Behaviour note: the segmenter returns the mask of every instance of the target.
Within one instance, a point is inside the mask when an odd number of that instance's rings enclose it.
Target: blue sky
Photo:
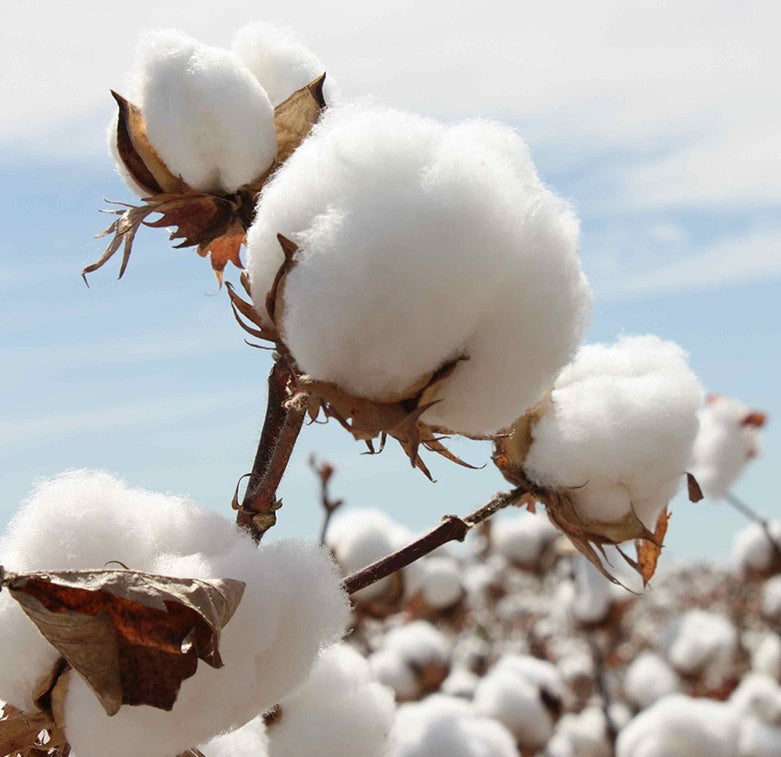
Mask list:
[[[348,97],[372,94],[388,103],[447,119],[487,115],[509,121],[526,135],[542,177],[575,204],[583,220],[582,259],[596,296],[589,341],[611,341],[621,334],[654,333],[681,343],[706,388],[740,398],[770,413],[763,453],[735,487],[736,493],[770,515],[781,517],[772,469],[781,451],[779,301],[781,297],[781,99],[774,81],[781,62],[770,32],[781,13],[770,3],[616,3],[530,5],[489,2],[458,11],[443,3],[395,3],[393,12],[337,3],[354,21],[347,27],[322,6],[305,2],[267,19],[294,27],[324,60]],[[105,467],[135,485],[181,493],[226,512],[237,478],[249,469],[260,424],[270,357],[245,345],[206,263],[189,251],[170,251],[164,232],[142,231],[126,276],[118,282],[114,262],[83,283],[78,271],[103,251],[93,234],[107,225],[103,198],[130,200],[103,149],[105,126],[113,113],[108,87],[121,88],[139,32],[148,25],[180,26],[209,44],[228,44],[235,28],[255,17],[249,3],[226,2],[218,13],[206,4],[141,2],[123,27],[102,3],[82,2],[79,20],[58,3],[0,2],[0,64],[7,73],[0,86],[6,106],[0,114],[0,337],[2,364],[0,375],[0,522],[5,522],[36,480],[73,467]],[[339,464],[334,493],[353,505],[381,507],[416,529],[433,525],[444,512],[469,512],[504,484],[490,467],[476,473],[434,461],[435,486],[410,469],[396,448],[370,458],[340,428],[307,427],[281,492],[286,500],[277,533],[315,536],[318,524],[315,481],[305,462],[312,451]],[[676,499],[667,549],[679,556],[723,556],[742,518],[721,503],[690,504]],[[469,460],[481,464],[490,454],[486,444],[462,443],[456,447]]]

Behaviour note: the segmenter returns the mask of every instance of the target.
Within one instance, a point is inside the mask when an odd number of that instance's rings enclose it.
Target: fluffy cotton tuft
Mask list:
[[[627,669],[624,681],[624,687],[627,698],[640,709],[645,709],[661,698],[678,690],[680,681],[674,670],[658,655],[647,650],[634,659]]]
[[[428,608],[442,611],[452,607],[461,600],[465,592],[461,578],[461,568],[455,559],[445,556],[433,556],[420,560],[417,564],[417,570],[413,575],[408,592],[410,594],[417,594]]]
[[[490,539],[491,549],[515,565],[527,569],[537,568],[543,555],[552,542],[558,538],[560,533],[544,515],[526,512],[515,518],[498,520],[492,523]]]
[[[220,735],[205,744],[199,745],[198,749],[209,757],[269,757],[266,728],[263,718],[259,716],[240,728]]]
[[[700,413],[700,429],[694,445],[693,458],[690,470],[697,480],[706,496],[716,499],[724,498],[748,461],[759,455],[760,450],[761,428],[764,422],[764,415],[737,401],[720,395],[709,395]]]
[[[337,384],[352,394],[376,400],[395,400],[414,394],[435,370],[458,358],[465,358],[429,399],[442,401],[425,412],[424,421],[470,435],[494,432],[507,425],[540,397],[579,341],[591,298],[577,258],[578,223],[568,206],[541,184],[522,139],[511,128],[483,120],[451,126],[378,106],[353,105],[328,112],[264,190],[248,240],[248,267],[256,310],[266,316],[265,299],[283,259],[277,236],[280,232],[300,246],[295,265],[285,278],[276,323],[301,370],[317,379]]]
[[[607,734],[607,725],[604,713],[601,708],[591,706],[586,708],[577,714],[568,713],[563,716],[557,725],[556,731],[547,746],[545,751],[546,757],[612,757],[612,750]]]
[[[419,703],[403,705],[399,708],[392,736],[391,747],[387,757],[438,757],[443,754],[452,757],[519,757],[512,735],[497,721],[476,714],[466,702],[443,695],[434,695]]]
[[[730,560],[735,570],[742,574],[762,574],[771,570],[774,564],[778,559],[778,551],[781,547],[781,522],[777,521],[767,522],[767,528],[776,545],[772,543],[765,528],[759,523],[750,523],[735,534],[731,548]]]
[[[718,614],[693,608],[672,621],[666,632],[666,637],[663,641],[669,661],[677,671],[690,675],[696,675],[705,671],[714,678],[720,674],[725,675],[731,669],[738,647],[738,636],[734,625],[726,618]]]
[[[371,679],[368,663],[361,655],[345,645],[335,645],[322,653],[304,685],[297,691],[280,703],[281,715],[269,728],[269,757],[301,757],[306,754],[321,757],[343,757],[350,755],[365,757],[384,757],[387,751],[387,742],[395,715],[393,692]]]
[[[264,89],[237,56],[225,50],[204,45],[176,30],[150,31],[142,38],[131,78],[131,100],[140,107],[145,119],[148,139],[171,172],[199,191],[229,193],[256,180],[271,166],[277,151],[273,107]]]
[[[183,682],[177,702],[170,714],[147,706],[125,707],[109,718],[85,682],[73,672],[65,700],[65,728],[67,737],[79,757],[124,757],[142,752],[150,757],[167,757],[228,730],[237,728],[276,703],[304,680],[322,647],[340,637],[348,619],[349,605],[330,557],[317,546],[293,541],[272,543],[259,548],[232,523],[181,498],[132,489],[105,473],[78,470],[40,486],[14,519],[2,544],[6,567],[14,570],[100,568],[109,560],[121,560],[131,568],[166,575],[196,578],[234,577],[247,584],[239,608],[221,634],[220,652],[225,666],[217,670],[200,663],[196,675]],[[58,654],[38,635],[20,608],[0,594],[0,635],[6,652],[0,659],[0,698],[30,710],[32,693],[51,670]]]
[[[326,73],[326,68],[319,58],[300,41],[292,31],[269,23],[257,22],[241,27],[233,39],[232,49],[261,84],[275,106],[287,99],[291,94]],[[327,104],[332,105],[339,100],[338,88],[329,72],[325,84],[324,96]]]
[[[595,344],[583,347],[573,362],[562,371],[554,386],[549,406],[532,428],[533,439],[525,463],[526,472],[535,482],[558,488],[566,488],[580,516],[597,522],[617,522],[632,511],[650,529],[679,486],[687,467],[698,426],[697,412],[702,402],[702,389],[687,364],[685,353],[678,345],[648,335],[622,338],[614,345]]]

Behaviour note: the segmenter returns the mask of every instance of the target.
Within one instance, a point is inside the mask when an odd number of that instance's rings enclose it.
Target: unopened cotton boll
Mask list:
[[[718,499],[725,497],[747,463],[760,453],[761,429],[765,421],[765,415],[736,400],[720,395],[709,395],[700,412],[700,429],[695,442],[690,470],[697,480],[707,497]]]
[[[200,664],[194,676],[183,681],[177,700],[170,714],[148,706],[124,707],[109,718],[80,676],[72,676],[65,699],[65,731],[69,742],[80,757],[130,757],[140,752],[150,757],[166,757],[250,722],[258,713],[269,709],[303,682],[322,648],[334,642],[342,633],[348,617],[348,604],[332,562],[318,546],[295,541],[278,541],[259,548],[244,535],[229,552],[217,555],[161,556],[156,565],[158,571],[167,575],[202,578],[233,577],[247,584],[235,614],[221,632],[219,649],[224,666],[216,669]]]
[[[388,739],[395,715],[395,706],[392,692],[372,679],[368,664],[362,656],[345,645],[338,644],[323,651],[303,686],[280,703],[280,717],[269,726],[269,757],[301,757],[306,754],[321,757],[384,757],[387,751]]]
[[[590,523],[618,523],[633,515],[653,532],[659,514],[677,490],[686,471],[698,426],[697,413],[702,401],[702,388],[687,364],[685,352],[677,345],[650,335],[621,338],[615,345],[596,344],[584,346],[557,378],[548,404],[544,405],[531,430],[532,440],[523,465],[530,479],[542,485],[567,491],[580,518]]]
[[[248,234],[248,270],[256,310],[267,319],[265,300],[283,260],[277,234],[282,234],[299,246],[276,303],[275,322],[300,370],[318,380],[333,383],[350,394],[376,401],[398,401],[418,394],[438,369],[458,360],[452,372],[426,399],[438,402],[422,416],[426,423],[471,435],[494,433],[536,401],[571,354],[580,337],[591,298],[577,258],[578,223],[568,206],[541,184],[522,139],[508,127],[482,120],[447,127],[435,121],[373,105],[352,105],[329,111],[262,192],[255,221]]]
[[[450,757],[519,757],[512,735],[497,721],[477,714],[463,701],[442,695],[433,695],[419,703],[402,705],[399,709],[393,731],[388,757],[439,757],[444,754]]]
[[[271,165],[277,152],[273,107],[264,89],[237,56],[225,50],[204,45],[181,33],[171,30],[150,31],[142,38],[131,80],[131,99],[141,109],[149,141],[174,176],[180,176],[190,187],[203,192],[232,193],[242,186],[258,180]]]
[[[281,103],[297,90],[307,85],[326,73],[326,67],[314,53],[300,41],[292,31],[270,23],[255,22],[238,29],[232,44],[232,49],[261,84],[275,106]],[[339,99],[338,88],[332,75],[328,72],[324,89],[324,97],[327,104],[331,105]]]

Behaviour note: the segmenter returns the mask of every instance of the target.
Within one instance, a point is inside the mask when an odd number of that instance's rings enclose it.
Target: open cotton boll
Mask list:
[[[388,757],[439,757],[444,754],[450,757],[518,757],[518,752],[511,734],[497,721],[477,715],[464,701],[441,695],[433,695],[419,703],[401,705],[398,711],[392,735]]]
[[[739,713],[741,721],[741,727],[739,739],[739,754],[754,757],[775,757],[781,753],[781,686],[770,677],[758,674],[750,674],[744,678],[729,699],[729,705]]]
[[[646,650],[633,660],[627,669],[624,679],[624,688],[626,696],[638,709],[645,709],[661,698],[676,691],[680,682],[677,674],[659,655]]]
[[[766,581],[763,586],[761,598],[763,615],[775,623],[781,625],[781,575],[777,575]]]
[[[596,344],[584,346],[556,380],[548,405],[533,425],[531,444],[523,466],[531,479],[547,487],[566,488],[580,518],[599,523],[619,522],[633,512],[646,527],[653,530],[658,516],[676,491],[686,471],[698,425],[697,412],[702,402],[702,389],[687,364],[685,352],[677,345],[650,335],[621,338],[615,345]]]
[[[554,725],[560,711],[563,688],[560,674],[551,663],[524,655],[505,655],[481,680],[475,690],[474,699],[475,710],[480,714],[497,719],[510,730],[518,743],[525,750],[535,750],[545,745],[553,733]]]
[[[202,192],[230,193],[258,179],[271,165],[277,152],[273,107],[264,89],[237,56],[225,50],[204,45],[176,30],[148,31],[141,41],[132,77],[132,100],[140,107],[145,119],[148,139],[173,174],[180,177],[191,187]]]
[[[326,67],[314,53],[302,43],[292,31],[269,23],[257,22],[246,25],[237,31],[231,48],[265,89],[273,105],[278,105],[296,91],[326,73]],[[327,104],[331,105],[339,99],[338,88],[332,75],[329,71],[325,82],[324,95]]]
[[[522,139],[511,128],[480,120],[449,127],[427,119],[371,105],[353,105],[328,112],[263,191],[256,219],[248,234],[248,269],[256,310],[266,318],[265,297],[283,260],[277,236],[280,232],[299,246],[295,264],[285,277],[275,317],[286,344],[301,370],[319,381],[332,382],[351,394],[377,401],[393,401],[417,394],[437,369],[464,357],[429,399],[441,401],[424,414],[427,423],[474,435],[495,432],[537,400],[578,342],[591,298],[576,255],[578,224],[568,207],[541,184]]]
[[[461,600],[464,595],[464,589],[461,579],[461,569],[457,561],[450,557],[438,556],[431,556],[417,562],[418,569],[410,583],[408,594],[417,594],[426,606],[435,610],[445,610],[452,607]]]
[[[748,461],[758,456],[760,451],[761,429],[765,421],[765,415],[740,402],[721,395],[709,395],[700,412],[700,429],[695,442],[690,470],[697,480],[706,496],[715,499],[721,499],[726,495]]]
[[[772,570],[775,563],[780,561],[779,554],[781,547],[781,521],[772,521],[767,524],[770,535],[775,541],[776,545],[771,542],[765,529],[760,523],[750,523],[735,534],[731,548],[730,560],[733,566],[741,574],[765,574]]]
[[[612,757],[612,750],[607,734],[607,726],[604,713],[601,708],[591,706],[586,708],[577,714],[568,713],[563,716],[557,725],[556,731],[544,750],[547,757]]]
[[[377,510],[363,509],[354,509],[338,513],[331,521],[326,536],[326,544],[333,552],[336,560],[346,576],[397,550],[411,541],[412,535],[408,530],[388,517],[385,513]],[[403,578],[409,571],[406,569],[402,572],[380,580],[352,595],[354,601],[363,602],[383,597],[393,599],[392,595],[400,593],[399,578]],[[410,566],[413,573],[415,568]]]
[[[372,680],[368,664],[362,656],[346,645],[338,644],[323,651],[303,686],[280,703],[282,715],[269,726],[269,757],[301,757],[306,754],[321,757],[384,757],[387,751],[388,739],[395,715],[395,707],[392,691]]]
[[[533,569],[539,566],[540,561],[549,546],[561,535],[545,516],[525,512],[518,516],[511,519],[496,520],[492,525],[490,538],[492,551],[499,553],[514,565],[527,569]]]
[[[38,485],[13,517],[0,544],[5,570],[20,572],[43,570],[102,569],[112,561],[118,561],[134,570],[153,572],[156,558],[162,550],[180,555],[203,551],[217,552],[226,551],[243,538],[232,522],[184,498],[132,488],[106,472],[78,470],[63,474]],[[0,698],[26,710],[32,707],[32,696],[39,684],[50,672],[59,656],[52,646],[36,631],[27,617],[6,591],[0,594],[0,640],[6,653],[0,656]]]
[[[697,675],[707,671],[708,675],[714,679],[728,674],[733,664],[738,648],[738,636],[734,625],[726,618],[716,613],[697,609],[692,609],[675,618],[666,629],[662,643],[666,651],[668,660],[678,672],[688,675]]]
[[[348,602],[339,585],[339,579],[328,556],[318,546],[295,541],[275,542],[258,548],[246,537],[227,553],[213,557],[201,555],[161,557],[156,567],[165,574],[200,578],[229,577],[245,581],[246,588],[236,613],[220,634],[220,651],[224,666],[218,670],[200,663],[194,676],[183,681],[177,701],[169,714],[148,706],[122,707],[114,716],[107,716],[95,697],[79,676],[72,677],[65,700],[65,727],[68,740],[80,757],[129,757],[141,753],[151,757],[169,757],[224,732],[238,728],[271,707],[303,682],[322,648],[341,636],[349,613]]]
[[[724,703],[703,698],[695,699],[679,694],[672,694],[661,699],[631,720],[620,732],[616,744],[616,757],[710,757],[734,757],[738,753],[737,746],[740,727],[740,718],[735,710]]]
[[[781,635],[775,632],[771,631],[766,634],[753,652],[751,660],[751,666],[754,671],[768,676],[781,683]]]

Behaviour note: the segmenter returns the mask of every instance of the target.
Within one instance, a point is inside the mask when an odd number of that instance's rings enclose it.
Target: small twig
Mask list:
[[[326,461],[318,462],[316,455],[311,455],[309,461],[309,465],[318,477],[320,485],[320,491],[321,505],[323,509],[323,516],[319,538],[319,544],[324,546],[330,520],[334,512],[344,503],[343,499],[332,500],[330,496],[329,489],[330,480],[336,470],[334,466]]]
[[[742,514],[748,519],[759,524],[762,528],[773,549],[774,554],[777,559],[781,559],[781,545],[778,539],[774,536],[770,530],[770,525],[767,519],[761,516],[752,508],[731,492],[727,492],[724,497],[731,506]]]
[[[452,541],[463,541],[469,531],[504,507],[517,503],[528,490],[524,488],[516,488],[509,492],[502,492],[495,495],[489,502],[463,518],[453,515],[444,515],[440,524],[423,536],[399,550],[346,577],[342,582],[342,586],[347,593],[351,594],[384,578],[402,569],[446,543]]]
[[[288,385],[292,372],[284,359],[278,359],[270,373],[268,383],[268,397],[266,415],[244,498],[237,513],[237,523],[248,530],[258,543],[265,532],[276,523],[276,511],[281,505],[275,495],[288,463],[304,420],[305,408],[289,401]]]
[[[596,680],[602,704],[602,709],[605,720],[606,728],[606,732],[610,746],[610,755],[615,754],[615,746],[618,733],[618,730],[610,714],[610,709],[611,701],[608,688],[603,669],[603,660],[593,632],[589,631],[586,636],[596,674]]]

